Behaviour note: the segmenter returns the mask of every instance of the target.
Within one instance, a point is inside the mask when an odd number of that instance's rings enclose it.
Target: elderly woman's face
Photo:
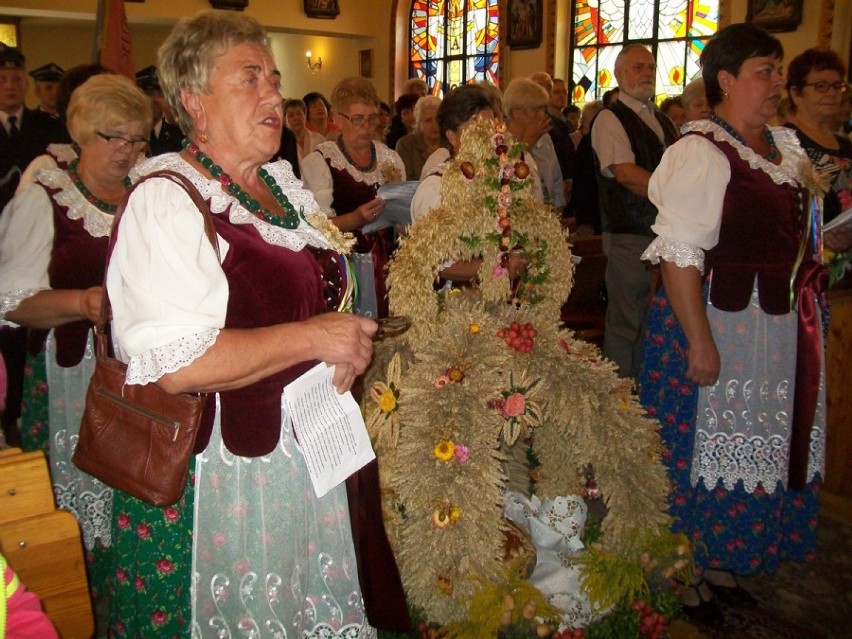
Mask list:
[[[262,163],[269,159],[280,146],[283,110],[278,77],[274,74],[275,66],[270,53],[265,47],[252,43],[241,43],[230,48],[217,60],[210,72],[209,93],[197,97],[201,105],[201,112],[191,110],[198,131],[205,131],[209,137],[208,152],[216,162],[217,154],[234,156],[237,161],[249,160]]]
[[[400,113],[401,120],[409,132],[413,130],[416,124],[416,120],[413,108],[404,108]]]
[[[98,129],[93,138],[80,144],[81,162],[85,163],[88,171],[94,173],[102,182],[119,182],[124,180],[146,146],[145,127],[141,121],[132,121]]]
[[[306,116],[304,111],[299,107],[288,107],[285,112],[286,124],[289,129],[295,133],[301,133],[305,128]]]
[[[335,112],[335,123],[339,126],[344,145],[351,149],[358,149],[365,148],[371,145],[379,118],[377,105],[363,102],[355,102],[340,113]]]
[[[420,119],[418,127],[427,141],[437,144],[440,139],[440,130],[437,119],[437,106],[423,109],[420,115]]]
[[[316,99],[308,105],[308,114],[307,112],[308,121],[312,123],[321,123],[326,121],[328,117],[328,111],[324,102],[320,99]]]
[[[778,105],[781,100],[784,83],[781,60],[775,57],[761,56],[745,60],[741,66],[737,76],[720,71],[720,85],[723,91],[727,92],[731,107],[742,113],[744,117],[754,124],[764,124],[776,115]]]
[[[701,93],[694,98],[689,104],[685,105],[685,122],[690,122],[696,120],[710,118],[711,110],[705,94]]]
[[[793,99],[796,105],[798,115],[808,120],[819,121],[832,121],[842,102],[845,83],[841,75],[835,70],[827,69],[822,71],[811,70],[805,78],[805,86],[793,89]]]

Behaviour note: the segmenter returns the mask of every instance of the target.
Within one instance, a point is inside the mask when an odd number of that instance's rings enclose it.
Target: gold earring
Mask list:
[[[722,94],[722,101],[726,101],[727,100],[729,96],[727,92],[723,91]]]
[[[203,143],[207,143],[209,140],[207,133],[204,131],[200,131],[198,135],[199,142]]]

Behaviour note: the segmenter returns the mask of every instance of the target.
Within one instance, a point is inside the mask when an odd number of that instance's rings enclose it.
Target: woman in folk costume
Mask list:
[[[35,181],[22,188],[8,205],[0,222],[0,277],[3,283],[2,322],[30,328],[30,344],[43,354],[30,358],[34,379],[26,386],[34,390],[25,399],[23,440],[26,448],[49,450],[51,474],[57,504],[77,517],[89,557],[89,577],[94,597],[102,594],[102,585],[109,568],[104,549],[110,545],[111,488],[77,469],[71,462],[82,415],[88,383],[95,365],[91,326],[99,313],[106,252],[115,211],[131,186],[128,174],[145,147],[151,127],[152,114],[149,99],[128,79],[114,75],[97,75],[84,82],[73,94],[67,111],[69,131],[80,151],[64,168],[41,169],[35,173]]]
[[[782,46],[776,38],[751,24],[735,24],[717,33],[701,55],[702,73],[713,112],[710,119],[687,123],[682,138],[667,151],[649,184],[649,197],[659,210],[653,229],[658,236],[642,257],[661,264],[663,288],[653,301],[640,384],[640,400],[661,423],[673,493],[669,505],[677,527],[694,542],[699,576],[681,599],[687,613],[707,623],[722,623],[712,595],[739,605],[754,605],[754,600],[737,585],[736,574],[773,573],[781,560],[806,561],[816,548],[817,497],[824,463],[825,415],[823,351],[818,300],[823,270],[820,264],[819,181],[793,130],[766,126],[774,116],[783,91]]]
[[[340,230],[353,232],[358,240],[353,258],[358,278],[359,296],[356,302],[356,313],[372,317],[387,317],[385,267],[394,245],[392,228],[387,227],[375,232],[364,232],[363,227],[377,219],[384,208],[384,201],[376,195],[380,185],[406,179],[404,164],[397,153],[374,139],[374,131],[379,119],[378,108],[380,101],[373,85],[366,79],[352,77],[338,83],[331,95],[335,121],[342,132],[338,140],[323,143],[301,163],[304,183],[315,195],[318,203]]]
[[[387,597],[384,609],[371,608],[363,583],[374,566],[358,562],[346,488],[341,484],[318,499],[289,423],[282,420],[282,388],[321,361],[335,367],[333,382],[339,392],[346,392],[371,359],[374,321],[337,311],[347,309],[347,273],[340,255],[352,242],[327,220],[286,162],[266,163],[280,143],[283,112],[276,71],[263,28],[251,17],[226,11],[207,11],[179,21],[159,51],[158,66],[163,89],[187,136],[182,153],[154,157],[139,169],[145,177],[129,197],[108,268],[108,288],[113,309],[115,339],[128,365],[127,384],[157,383],[170,392],[209,392],[207,409],[196,444],[194,468],[181,501],[169,508],[155,508],[117,490],[113,528],[120,560],[110,614],[114,636],[368,637],[394,613],[403,600]],[[185,176],[209,207],[219,252],[204,233],[203,214],[189,195],[193,190],[155,173],[165,170]],[[380,566],[382,579],[392,578],[393,561],[387,549],[390,566]],[[384,539],[380,519],[370,538]]]

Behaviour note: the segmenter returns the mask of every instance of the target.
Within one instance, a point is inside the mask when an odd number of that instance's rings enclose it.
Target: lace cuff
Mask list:
[[[32,288],[9,292],[0,296],[0,326],[5,326],[18,327],[19,325],[13,322],[4,319],[7,313],[16,310],[22,301],[36,294],[42,290],[47,290],[49,289]]]
[[[671,262],[682,268],[693,266],[697,268],[702,275],[704,274],[704,251],[697,246],[663,237],[658,236],[651,243],[641,256],[641,260],[649,261],[653,264],[658,264],[661,258],[667,262]]]
[[[210,329],[181,338],[163,346],[149,350],[140,355],[131,357],[127,368],[126,383],[144,385],[151,382],[155,382],[164,375],[189,365],[204,354],[216,340],[220,329]]]

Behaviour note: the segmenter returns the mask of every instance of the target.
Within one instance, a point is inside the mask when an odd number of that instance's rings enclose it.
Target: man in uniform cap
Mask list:
[[[58,112],[57,103],[59,92],[61,82],[64,76],[64,70],[55,63],[51,62],[29,72],[29,74],[34,80],[34,92],[36,97],[39,101],[39,110],[48,114],[55,118],[58,118]]]
[[[156,67],[152,65],[142,69],[136,73],[136,83],[152,100],[154,116],[154,124],[151,134],[149,149],[149,155],[154,156],[169,152],[179,152],[182,148],[183,133],[176,123],[165,99],[160,86]]]
[[[62,128],[58,121],[45,113],[28,109],[23,105],[27,84],[24,56],[15,48],[0,43],[0,212],[15,193],[22,172],[33,159],[44,152],[49,144],[62,140]],[[2,415],[2,425],[8,443],[15,445],[21,440],[16,424],[20,414],[26,331],[20,328],[4,327],[0,329],[0,349],[5,360],[8,374],[8,384],[6,408]]]

